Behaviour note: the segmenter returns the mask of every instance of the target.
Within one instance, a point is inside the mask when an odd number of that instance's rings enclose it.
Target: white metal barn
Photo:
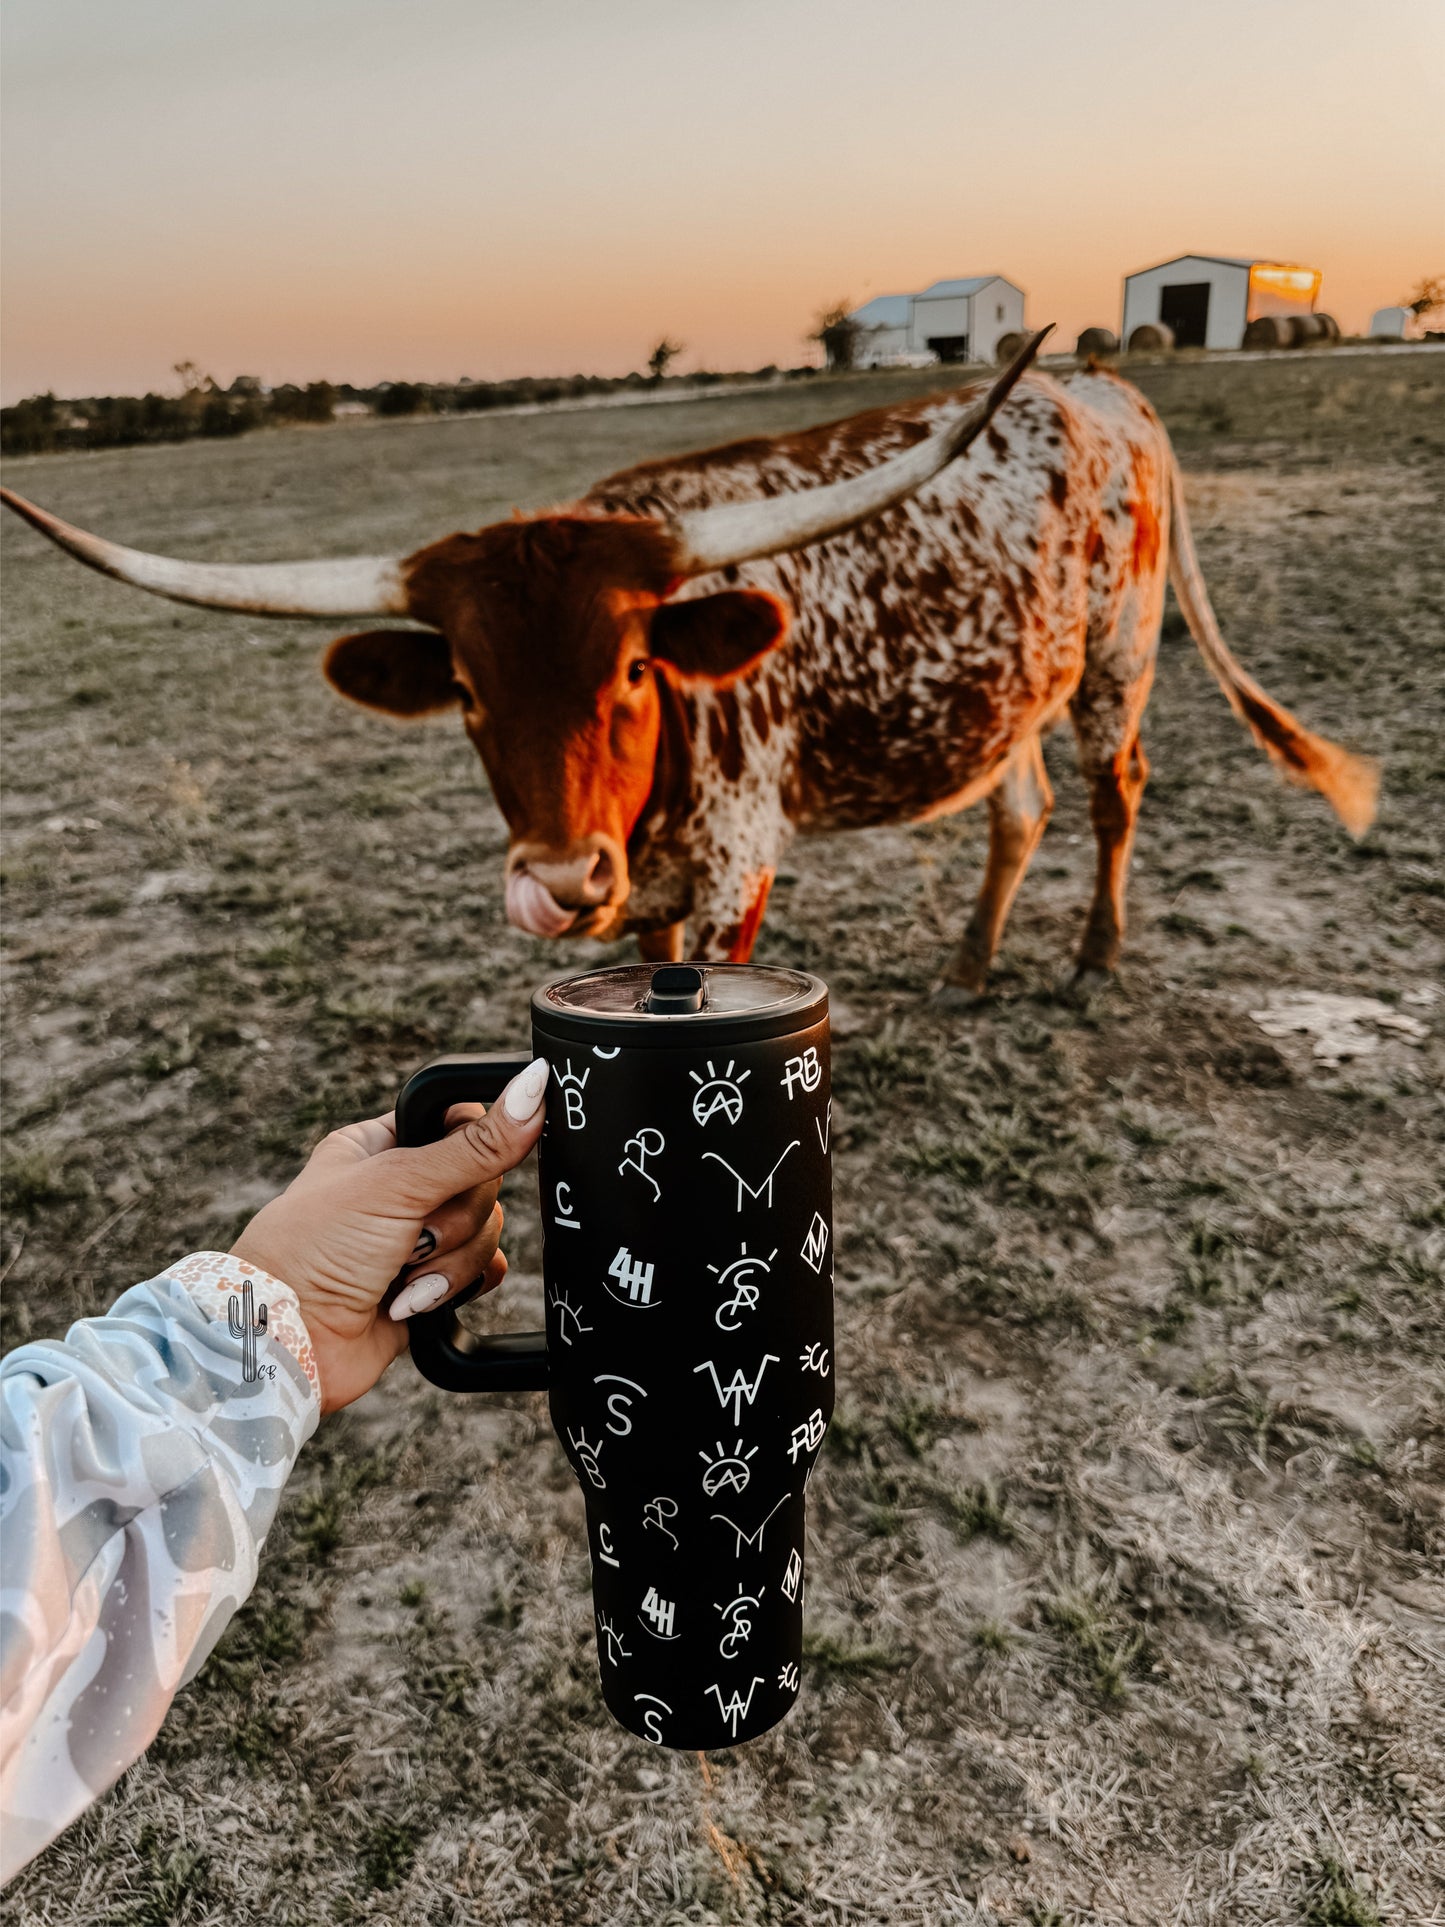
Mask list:
[[[1172,330],[1176,346],[1215,349],[1239,349],[1249,322],[1263,315],[1313,313],[1321,278],[1319,271],[1295,264],[1236,257],[1214,257],[1191,254],[1178,257],[1125,277],[1121,342],[1127,345],[1135,327],[1162,323]]]
[[[854,358],[861,367],[891,365],[907,361],[993,361],[1000,335],[1024,329],[1025,293],[999,275],[940,280],[918,294],[878,296],[852,315],[860,330]]]
[[[854,357],[856,365],[863,368],[896,365],[911,359],[909,325],[913,296],[905,294],[876,296],[851,316],[858,329]]]

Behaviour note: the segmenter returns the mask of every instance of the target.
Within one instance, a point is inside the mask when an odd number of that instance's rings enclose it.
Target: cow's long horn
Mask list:
[[[269,616],[359,617],[408,614],[400,557],[364,557],[271,564],[219,564],[181,561],[121,546],[78,529],[7,489],[0,489],[0,500],[63,549],[97,571],[160,596],[195,605]]]
[[[725,504],[680,515],[672,522],[679,574],[694,576],[756,558],[797,549],[837,534],[907,498],[961,454],[982,431],[1032,361],[1052,328],[1052,324],[1033,334],[984,397],[938,433],[898,457],[847,480],[781,496]]]

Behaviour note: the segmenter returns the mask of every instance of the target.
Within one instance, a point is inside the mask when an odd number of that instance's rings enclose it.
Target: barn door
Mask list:
[[[1160,320],[1172,330],[1177,347],[1205,347],[1211,283],[1200,283],[1165,285],[1160,292]]]

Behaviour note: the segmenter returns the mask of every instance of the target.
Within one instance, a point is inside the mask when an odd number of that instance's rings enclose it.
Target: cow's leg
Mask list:
[[[1084,770],[1090,789],[1090,809],[1097,846],[1097,865],[1095,889],[1076,968],[1076,980],[1115,970],[1125,929],[1125,894],[1128,869],[1141,798],[1148,778],[1148,764],[1137,732],[1127,746],[1098,768]]]
[[[700,962],[748,963],[760,932],[775,871],[770,867],[753,875],[748,881],[747,895],[740,915],[729,917],[703,910],[698,919],[697,936],[693,957]]]
[[[976,997],[982,995],[1012,902],[1049,819],[1054,798],[1044,763],[1040,736],[1035,733],[1014,749],[988,799],[990,833],[987,865],[981,890],[961,943],[939,987],[945,998],[951,989]]]
[[[685,921],[678,922],[652,930],[639,932],[637,940],[642,961],[654,963],[673,963],[682,961],[685,945]]]

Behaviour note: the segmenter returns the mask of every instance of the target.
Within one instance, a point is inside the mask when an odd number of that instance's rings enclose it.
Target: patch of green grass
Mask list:
[[[805,1632],[803,1643],[803,1660],[820,1674],[843,1678],[855,1678],[883,1672],[897,1671],[908,1664],[907,1655],[888,1647],[866,1643],[852,1644],[826,1633]]]
[[[65,1166],[43,1151],[16,1154],[0,1167],[0,1205],[6,1211],[29,1217],[50,1206],[74,1201],[89,1194],[91,1187],[84,1175]]]
[[[1078,1660],[1082,1662],[1091,1684],[1102,1700],[1117,1704],[1127,1698],[1130,1675],[1142,1668],[1147,1653],[1144,1634],[1121,1629],[1107,1603],[1094,1592],[1081,1587],[1065,1588],[1042,1602],[1040,1610],[1045,1622],[1064,1635]]]
[[[1003,1656],[1013,1651],[1021,1643],[1020,1636],[996,1621],[987,1620],[980,1622],[973,1634],[974,1644],[983,1652],[990,1655]]]
[[[374,1891],[392,1892],[404,1882],[415,1860],[421,1837],[421,1830],[414,1821],[385,1818],[374,1824],[363,1839],[360,1855],[364,1882]]]
[[[1343,1867],[1330,1859],[1322,1864],[1307,1905],[1305,1916],[1306,1927],[1384,1927],[1383,1918],[1375,1904],[1352,1883]]]
[[[983,1535],[1005,1544],[1012,1542],[1016,1536],[1014,1524],[1008,1515],[1006,1504],[991,1483],[985,1482],[944,1493],[943,1498],[950,1525],[963,1544]]]
[[[204,1849],[164,1839],[157,1827],[148,1822],[142,1826],[135,1840],[138,1892],[131,1894],[109,1918],[118,1927],[175,1927],[210,1913],[218,1898],[212,1887],[209,1857]]]

